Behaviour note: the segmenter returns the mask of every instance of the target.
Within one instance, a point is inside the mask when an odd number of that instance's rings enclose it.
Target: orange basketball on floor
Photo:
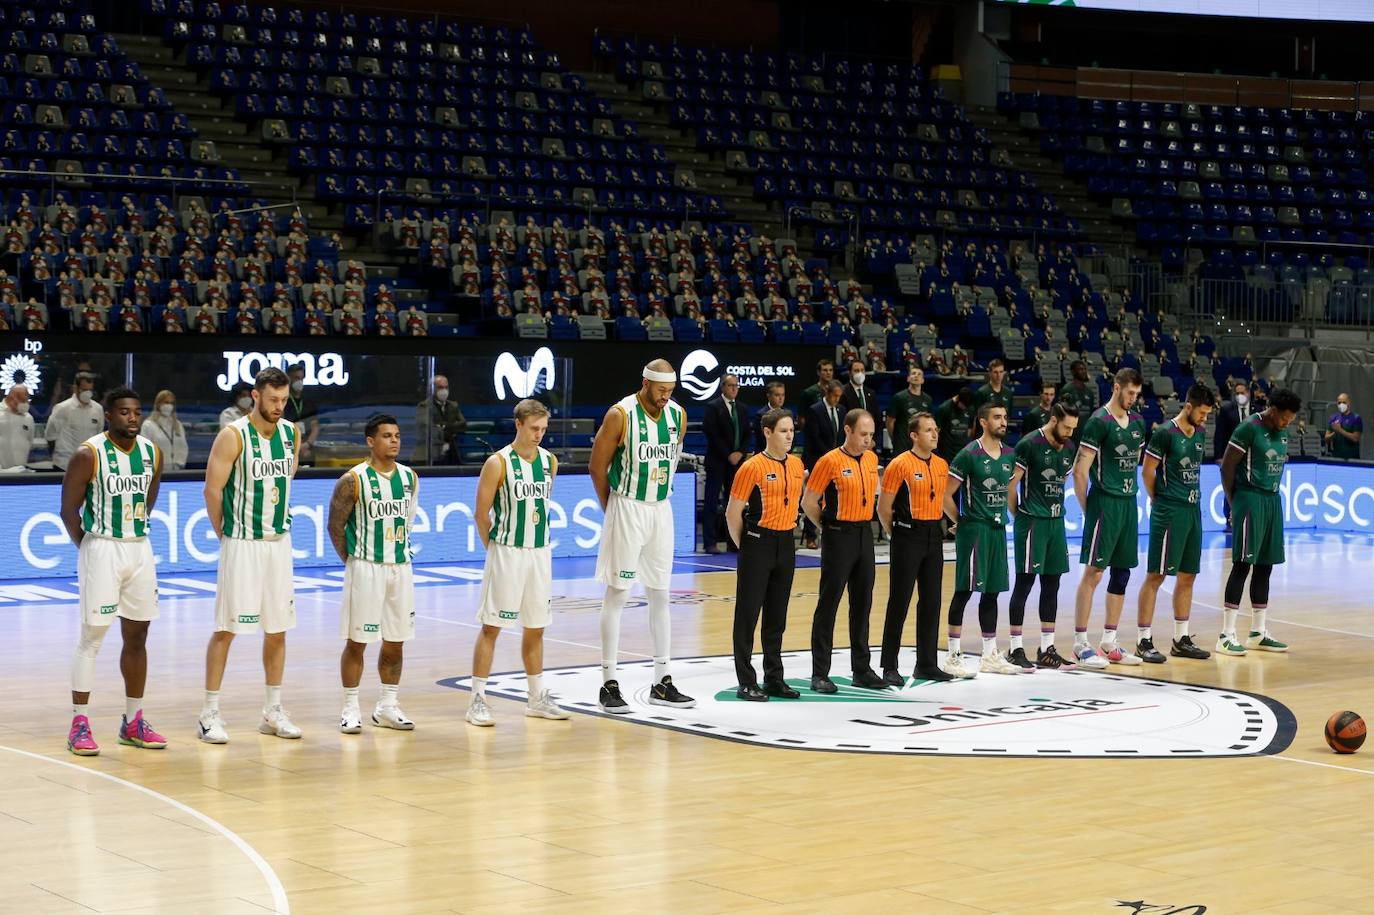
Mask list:
[[[1335,753],[1347,754],[1356,752],[1364,743],[1366,735],[1366,726],[1364,720],[1356,713],[1348,710],[1335,713],[1328,720],[1325,727],[1325,737],[1328,744]]]

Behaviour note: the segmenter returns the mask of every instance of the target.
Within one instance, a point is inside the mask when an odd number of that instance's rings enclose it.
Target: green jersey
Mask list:
[[[1075,381],[1070,381],[1064,385],[1058,394],[1057,399],[1077,408],[1080,416],[1087,416],[1098,407],[1098,394],[1096,388],[1091,382],[1079,383]]]
[[[297,427],[290,421],[279,421],[270,436],[265,437],[252,425],[250,416],[243,416],[228,425],[239,439],[240,449],[223,490],[223,532],[225,536],[248,540],[274,539],[286,533],[292,524],[289,506],[290,486],[294,474],[297,454]]]
[[[1287,457],[1289,434],[1287,428],[1272,433],[1264,423],[1262,414],[1255,414],[1236,428],[1227,447],[1240,450],[1243,456],[1235,477],[1235,488],[1270,493],[1278,492]]]
[[[1094,411],[1085,425],[1079,446],[1096,454],[1091,470],[1092,489],[1103,495],[1118,497],[1134,497],[1137,491],[1137,475],[1140,453],[1145,445],[1146,426],[1143,418],[1138,413],[1128,413],[1124,427],[1110,412],[1106,406]]]
[[[973,408],[975,413],[984,403],[991,403],[995,406],[1000,406],[1010,412],[1013,402],[1013,392],[1005,383],[1000,391],[994,391],[990,384],[985,384],[974,390]]]
[[[962,408],[951,398],[937,408],[935,415],[939,432],[937,454],[951,461],[969,441],[969,430],[975,414],[972,408]]]
[[[800,415],[806,415],[810,407],[822,399],[822,394],[819,383],[806,387],[801,393],[801,408]]]
[[[1159,461],[1159,467],[1154,486],[1154,500],[1200,506],[1200,483],[1201,467],[1205,459],[1206,431],[1196,426],[1192,435],[1184,433],[1176,419],[1156,428],[1145,453]]]
[[[86,440],[83,445],[91,449],[94,457],[92,476],[86,485],[81,518],[82,529],[87,533],[108,539],[131,540],[146,538],[148,531],[147,498],[158,466],[157,449],[149,440],[136,434],[133,447],[127,452],[117,446],[107,433],[102,432]]]
[[[975,439],[960,450],[950,465],[949,478],[961,484],[960,519],[966,521],[977,521],[1000,526],[1005,526],[1009,486],[1015,471],[1015,456],[1012,449],[1002,446],[997,456],[984,450],[980,439]]]
[[[407,563],[412,559],[408,534],[415,510],[418,482],[415,471],[398,463],[390,474],[383,474],[364,461],[349,470],[355,486],[356,498],[354,508],[344,524],[346,552],[352,557],[376,563],[390,564]]]
[[[1036,430],[1042,428],[1049,423],[1051,412],[1037,405],[1030,410],[1023,418],[1020,429],[1021,435],[1026,436],[1033,434]]]
[[[539,447],[534,461],[526,461],[509,445],[498,452],[503,464],[503,475],[493,506],[493,522],[490,535],[491,541],[509,547],[525,549],[543,548],[549,545],[549,506],[556,467],[552,453]]]
[[[1017,514],[1035,518],[1062,518],[1064,513],[1065,482],[1071,471],[1075,455],[1073,449],[1066,444],[1057,447],[1051,443],[1042,429],[1036,429],[1021,439],[1014,449],[1016,464],[1022,475],[1018,495]]]
[[[922,412],[930,412],[932,408],[932,398],[925,394],[911,394],[908,387],[896,393],[891,400],[888,407],[888,414],[894,421],[892,436],[892,443],[894,454],[899,454],[910,449],[911,445],[909,432],[910,426],[916,415]]]
[[[650,417],[636,393],[623,399],[615,405],[625,416],[622,438],[612,458],[608,476],[611,491],[621,496],[643,502],[660,502],[668,499],[672,492],[672,483],[681,451],[686,425],[686,417],[684,409],[670,400],[657,418]]]

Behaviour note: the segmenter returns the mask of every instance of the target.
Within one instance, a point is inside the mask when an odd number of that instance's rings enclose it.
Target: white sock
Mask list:
[[[399,684],[382,684],[379,705],[384,708],[394,708],[398,706],[398,698]]]
[[[1089,646],[1089,638],[1086,630],[1075,630],[1074,645],[1077,649],[1077,647]]]
[[[996,637],[982,637],[982,656],[988,656],[995,655],[998,650]]]
[[[1047,651],[1054,646],[1055,633],[1052,631],[1042,631],[1040,635],[1040,651]]]
[[[203,711],[210,711],[219,712],[219,704],[220,694],[218,690],[206,690],[204,700]]]
[[[654,683],[658,683],[669,674],[669,661],[671,654],[671,627],[670,606],[668,592],[662,589],[646,589],[649,617],[649,624],[654,662]]]
[[[88,717],[88,703],[79,704],[73,703],[72,708],[74,717],[79,716],[84,716]]]
[[[617,678],[618,647],[620,632],[621,613],[628,597],[628,589],[607,588],[602,604],[600,615],[600,630],[602,646],[602,668],[603,682],[608,682]]]
[[[344,707],[347,709],[357,709],[359,706],[359,687],[344,688]]]
[[[472,683],[473,692],[475,696],[485,697],[485,691],[488,677],[481,677],[473,676]]]
[[[265,708],[279,707],[281,704],[281,686],[267,684],[265,690]]]
[[[1180,640],[1189,635],[1189,620],[1182,620],[1174,619],[1174,639]]]
[[[1234,608],[1227,608],[1223,610],[1223,621],[1222,634],[1226,636],[1234,638],[1238,609]]]
[[[1010,649],[1013,651],[1020,649],[1024,650],[1023,635],[1010,635]]]
[[[1252,613],[1253,617],[1251,631],[1256,632],[1262,635],[1267,633],[1266,625],[1267,609],[1253,608]]]
[[[528,696],[530,700],[537,698],[542,692],[542,674],[527,674]]]
[[[948,653],[951,658],[958,658],[961,654],[961,641],[959,636],[952,636],[948,638]]]
[[[1117,630],[1104,628],[1101,643],[1106,644],[1113,645],[1117,643]]]
[[[142,697],[136,698],[126,696],[126,710],[125,715],[126,721],[132,721],[142,708],[143,702]]]
[[[1152,639],[1152,628],[1148,625],[1143,627],[1138,627],[1139,631],[1138,634],[1138,639],[1142,641]]]

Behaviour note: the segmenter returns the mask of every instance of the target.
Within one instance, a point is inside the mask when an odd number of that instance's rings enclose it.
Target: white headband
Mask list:
[[[642,377],[646,380],[662,383],[675,383],[677,379],[676,373],[671,371],[667,372],[656,371],[647,367],[643,369]]]

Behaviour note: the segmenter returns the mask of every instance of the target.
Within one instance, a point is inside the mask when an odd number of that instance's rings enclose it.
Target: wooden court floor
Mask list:
[[[306,734],[299,742],[259,736],[255,728],[262,695],[256,640],[238,639],[223,692],[230,744],[203,746],[193,738],[212,597],[168,599],[150,640],[149,720],[172,741],[161,752],[119,747],[114,732],[122,707],[115,632],[105,644],[92,709],[101,757],[81,760],[66,754],[68,666],[78,626],[73,605],[0,605],[10,631],[0,656],[0,912],[46,912],[576,912],[1063,912],[1374,913],[1374,744],[1357,756],[1333,756],[1320,737],[1326,716],[1343,707],[1374,715],[1371,669],[1374,544],[1368,538],[1298,535],[1273,582],[1272,629],[1293,652],[1112,671],[1263,694],[1285,704],[1297,718],[1296,739],[1279,755],[1224,759],[1015,759],[810,753],[742,745],[586,715],[563,722],[524,719],[519,703],[494,698],[498,727],[478,731],[461,720],[469,694],[437,683],[470,672],[476,583],[419,588],[419,637],[408,647],[401,699],[418,730],[338,734],[337,593],[300,592],[299,627],[289,638],[284,702]],[[728,654],[734,576],[699,556],[675,581],[674,655]],[[587,580],[563,580],[545,659],[549,668],[598,662],[597,587]],[[1205,553],[1193,629],[1207,648],[1215,638],[1227,552],[1212,546]],[[806,648],[818,572],[798,573],[786,648]],[[621,637],[627,660],[642,658],[650,645],[643,610],[629,609]],[[497,672],[519,669],[518,639],[506,635],[498,647]],[[1072,571],[1063,588],[1059,648],[1070,644]],[[887,570],[879,568],[873,639],[880,631]],[[1167,595],[1161,595],[1156,642],[1168,642]],[[363,678],[364,712],[376,698],[375,671]],[[1134,581],[1122,635],[1134,639]]]

